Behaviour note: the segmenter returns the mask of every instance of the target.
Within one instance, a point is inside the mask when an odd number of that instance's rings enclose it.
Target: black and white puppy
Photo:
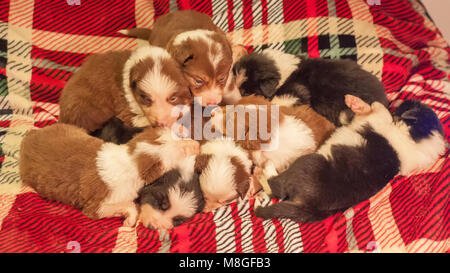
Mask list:
[[[344,97],[347,93],[358,97],[369,104],[377,101],[388,107],[388,101],[386,97],[382,83],[372,74],[364,70],[355,62],[349,59],[334,60],[319,58],[307,58],[285,53],[281,51],[268,48],[259,53],[252,53],[242,57],[239,61],[234,64],[233,71],[235,77],[246,78],[240,84],[239,89],[242,96],[256,94],[271,99],[276,96],[291,95],[298,99],[297,104],[308,104],[317,112],[338,126],[349,123],[354,114],[345,106]]]
[[[163,229],[170,229],[182,224],[195,215],[203,210],[205,203],[199,181],[199,174],[194,172],[195,156],[186,159],[186,165],[181,169],[169,171],[153,183],[147,185],[141,190],[139,199],[140,207],[140,214],[139,218],[143,226],[160,230]]]
[[[299,222],[310,222],[319,221],[336,213],[368,199],[384,187],[397,174],[404,175],[431,167],[445,150],[442,125],[434,112],[428,107],[419,102],[405,101],[397,110],[393,116],[381,103],[375,102],[370,106],[356,97],[346,96],[346,102],[355,113],[355,117],[349,125],[338,128],[316,153],[303,156],[297,159],[286,171],[275,177],[270,178],[268,182],[274,197],[283,201],[276,204],[256,209],[255,214],[265,219],[269,218],[284,217]]]

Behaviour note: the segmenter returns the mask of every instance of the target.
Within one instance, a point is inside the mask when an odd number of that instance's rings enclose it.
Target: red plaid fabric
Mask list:
[[[114,0],[110,1],[78,0],[55,1],[47,0],[0,0],[0,252],[341,252],[366,251],[449,252],[449,151],[429,170],[406,177],[397,176],[380,192],[368,200],[318,223],[304,224],[281,219],[263,221],[254,215],[255,200],[238,202],[219,209],[213,213],[198,214],[192,220],[170,231],[162,232],[147,229],[140,225],[136,228],[123,228],[121,219],[90,220],[72,207],[43,199],[30,188],[22,185],[18,171],[18,157],[21,139],[30,128],[47,126],[57,121],[59,113],[58,99],[62,89],[71,75],[81,64],[84,58],[91,53],[116,49],[128,49],[138,47],[138,40],[118,34],[117,30],[135,27],[151,27],[155,17],[177,9],[193,9],[210,15],[216,24],[227,32],[232,43],[245,45],[251,52],[265,46],[312,57],[339,58],[351,58],[382,80],[393,108],[406,99],[417,99],[433,108],[443,123],[447,142],[449,141],[450,49],[418,0],[379,1],[363,0],[323,0],[283,1],[261,0],[257,1],[215,0]],[[273,202],[265,198],[263,203]]]

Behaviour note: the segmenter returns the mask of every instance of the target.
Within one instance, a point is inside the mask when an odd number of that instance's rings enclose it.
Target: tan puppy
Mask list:
[[[151,183],[165,172],[177,167],[180,162],[186,157],[198,153],[199,147],[198,142],[191,140],[179,140],[172,138],[170,130],[166,128],[149,128],[134,137],[128,144],[120,145],[109,143],[88,135],[85,130],[69,125],[59,123],[42,129],[30,131],[23,140],[20,151],[20,173],[23,183],[32,187],[44,198],[68,204],[80,209],[87,216],[94,219],[109,217],[125,217],[124,226],[135,226],[138,214],[134,201],[138,196],[139,190],[147,183]]]
[[[150,44],[166,48],[173,57],[183,68],[184,74],[189,82],[190,89],[194,96],[202,98],[202,105],[216,105],[221,102],[232,63],[232,48],[224,32],[216,26],[208,15],[191,10],[179,10],[164,15],[155,20],[155,22],[151,30],[137,29],[119,31],[125,35],[136,36],[140,38],[148,39]]]
[[[297,158],[302,155],[314,152],[317,148],[331,133],[335,128],[330,122],[307,106],[295,106],[289,107],[276,105],[261,96],[250,95],[252,96],[243,97],[235,106],[234,113],[226,113],[227,107],[222,107],[213,112],[211,122],[214,128],[223,133],[229,130],[230,126],[234,124],[234,129],[231,135],[226,135],[235,139],[242,147],[250,152],[251,158],[257,167],[264,168],[265,165],[269,163],[279,172],[285,169]],[[261,128],[263,117],[267,122],[266,126]],[[254,113],[254,120],[250,120],[251,113]],[[239,126],[242,126],[242,133],[239,133]],[[243,111],[239,114],[239,105]]]
[[[119,117],[126,125],[140,127],[151,125],[170,126],[179,118],[172,115],[172,109],[177,105],[190,105],[193,100],[188,88],[188,83],[185,79],[179,66],[164,49],[151,46],[145,46],[133,51],[118,51],[92,55],[87,58],[79,70],[72,76],[63,90],[60,99],[60,122],[72,124],[85,129],[91,132],[99,128],[112,117]]]

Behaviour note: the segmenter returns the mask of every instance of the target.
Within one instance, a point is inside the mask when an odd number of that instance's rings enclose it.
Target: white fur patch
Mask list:
[[[299,57],[295,55],[291,54],[285,53],[281,51],[269,48],[266,49],[262,51],[262,55],[263,54],[274,61],[280,73],[281,77],[279,84],[277,88],[281,86],[286,80],[298,67],[298,65],[301,61]]]
[[[269,160],[278,171],[285,169],[296,159],[301,156],[313,152],[316,148],[316,146],[312,130],[304,123],[300,120],[286,114],[282,123],[280,124],[278,129],[274,131],[269,145],[274,149],[265,149],[261,151],[262,160]]]
[[[216,70],[218,65],[223,58],[223,45],[215,41],[212,37],[216,32],[208,30],[200,29],[189,31],[179,33],[174,39],[172,44],[175,46],[178,46],[190,39],[193,40],[200,40],[204,42],[207,46],[208,50],[204,53],[208,55],[208,59]],[[214,50],[217,53],[213,53]]]
[[[132,121],[134,126],[148,126],[149,123],[138,103],[134,97],[130,85],[130,73],[133,66],[146,59],[150,58],[154,60],[155,64],[159,62],[163,59],[170,59],[171,57],[169,53],[163,48],[147,45],[139,48],[134,51],[126,62],[123,69],[122,78],[122,88],[123,88],[125,97],[129,105],[131,112],[137,115]],[[163,89],[163,83],[168,82],[164,80],[157,80],[158,84],[154,84],[159,88],[157,89]],[[153,70],[156,73],[152,79],[157,78],[157,73],[161,71],[156,71],[155,66]]]
[[[272,104],[275,104],[280,106],[291,107],[296,103],[298,102],[298,98],[288,94],[284,94],[286,95],[274,96],[273,99],[271,101]]]
[[[342,145],[354,147],[360,147],[366,144],[365,139],[358,133],[353,129],[349,127],[338,127],[332,135],[319,149],[317,153],[322,155],[327,158],[331,158],[332,154],[331,153],[331,149],[333,145]]]
[[[240,159],[246,170],[249,174],[252,164],[252,163],[249,159],[247,153],[240,147],[235,144],[235,142],[229,139],[218,139],[216,140],[212,140],[201,146],[201,154],[210,154],[212,156],[208,163],[207,167],[203,170],[199,178],[201,187],[206,196],[211,195],[218,197],[222,200],[227,200],[235,196],[237,192],[233,191],[235,167],[231,162],[231,157],[235,156]]]
[[[180,141],[172,135],[170,128],[163,128],[161,135],[157,140],[159,142],[163,144],[151,144],[147,142],[138,142],[136,145],[135,154],[143,153],[159,158],[162,164],[165,171],[168,171],[172,169],[177,167],[180,161],[179,158],[180,151],[178,150],[178,146],[174,145],[176,141]]]
[[[400,163],[400,175],[408,175],[414,172],[421,171],[431,167],[445,151],[445,141],[439,133],[435,131],[430,137],[417,142],[412,139],[409,134],[409,128],[403,123],[399,123],[395,124],[391,123],[390,125],[380,126],[375,129],[381,135],[386,138],[396,151],[399,157]]]
[[[141,81],[138,84],[139,88],[140,88],[151,96],[155,96],[152,94],[161,95],[165,95],[164,98],[176,90],[178,84],[169,77],[161,72],[162,67],[160,59],[156,59],[153,68],[145,74]]]
[[[133,158],[128,152],[128,147],[125,145],[118,145],[111,143],[104,143],[98,153],[96,162],[98,174],[109,188],[111,192],[110,194],[104,202],[105,204],[114,203],[131,202],[138,197],[138,191],[144,186],[144,181],[141,179]]]
[[[372,112],[367,115],[356,115],[351,123],[347,126],[338,128],[326,142],[321,147],[318,152],[325,156],[331,156],[330,149],[331,145],[342,144],[352,146],[359,146],[364,145],[365,141],[356,131],[363,128],[364,125],[369,124],[375,132],[386,138],[395,151],[396,151],[400,161],[400,175],[407,175],[413,172],[426,169],[432,166],[439,158],[439,156],[445,152],[445,142],[442,136],[438,132],[434,132],[432,136],[419,142],[415,142],[410,136],[408,127],[405,123],[401,122],[394,123],[391,114],[384,106],[377,102],[372,104]]]
[[[194,30],[183,32],[177,35],[174,39],[172,44],[175,46],[178,46],[185,42],[189,39],[196,40],[201,40],[199,39],[205,40],[209,40],[211,36],[215,34],[215,32],[209,30],[201,29],[198,29]]]
[[[173,187],[169,189],[168,196],[170,203],[170,208],[163,214],[173,218],[177,216],[192,217],[196,212],[197,206],[197,200],[193,192],[182,192],[178,184]]]

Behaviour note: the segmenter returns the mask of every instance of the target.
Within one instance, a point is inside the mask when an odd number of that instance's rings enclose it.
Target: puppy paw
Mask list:
[[[371,112],[371,106],[361,99],[355,96],[351,95],[345,95],[345,102],[348,107],[356,114],[367,114]]]
[[[128,227],[132,227],[136,226],[137,221],[138,217],[138,212],[136,207],[133,203],[133,205],[126,209],[125,215],[125,219],[123,223],[124,226]]]
[[[159,230],[169,229],[173,228],[173,224],[171,218],[167,217],[161,212],[155,209],[149,205],[147,204],[141,206],[141,212],[139,216],[140,221],[144,227]]]
[[[180,152],[182,157],[187,157],[193,155],[197,155],[200,151],[200,144],[198,141],[192,140],[180,140],[179,142],[178,140],[177,146]]]

